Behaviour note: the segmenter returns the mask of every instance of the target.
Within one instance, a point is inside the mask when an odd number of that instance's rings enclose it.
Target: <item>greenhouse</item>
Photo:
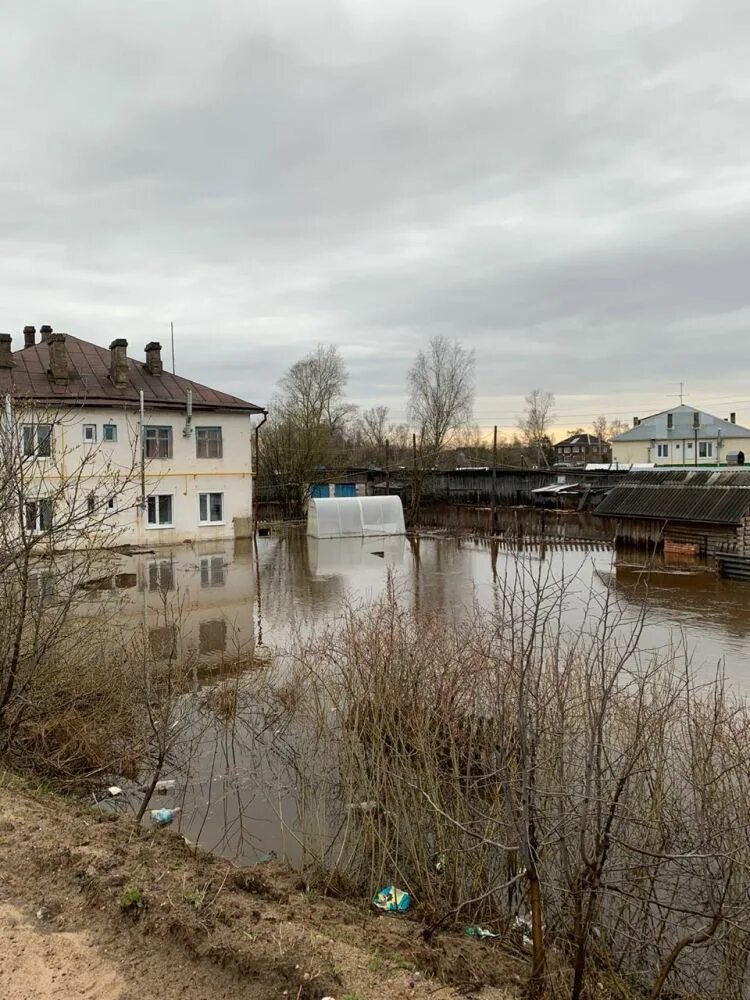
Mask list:
[[[308,510],[307,535],[317,538],[368,537],[406,534],[402,504],[400,497],[390,496],[383,497],[323,498],[310,498]]]

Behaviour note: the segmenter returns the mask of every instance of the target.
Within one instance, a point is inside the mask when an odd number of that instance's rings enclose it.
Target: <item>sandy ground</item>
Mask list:
[[[332,899],[309,892],[298,874],[278,866],[238,869],[227,862],[190,851],[180,838],[167,831],[137,831],[127,821],[106,819],[86,807],[33,791],[16,779],[0,774],[0,995],[3,1000],[66,1000],[70,998],[129,1000],[157,997],[161,1000],[323,1000],[381,1000],[385,998],[507,1000],[516,995],[525,969],[524,960],[496,944],[445,934],[428,945],[422,940],[418,920],[375,914],[366,904]],[[141,905],[135,908],[124,905],[136,889]]]
[[[110,959],[96,948],[93,936],[88,932],[70,932],[44,933],[24,915],[22,911],[10,905],[2,905],[0,909],[0,980],[3,984],[3,994],[6,1000],[64,1000],[69,997],[91,998],[91,1000],[121,1000],[125,991],[125,981]]]

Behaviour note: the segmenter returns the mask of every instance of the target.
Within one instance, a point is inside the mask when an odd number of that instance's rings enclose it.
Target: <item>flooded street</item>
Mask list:
[[[475,604],[492,610],[506,578],[540,579],[547,588],[565,580],[564,623],[572,632],[585,629],[591,594],[600,602],[610,590],[634,621],[646,601],[642,650],[658,650],[670,644],[683,648],[695,668],[710,678],[722,660],[729,680],[738,690],[747,691],[750,647],[750,586],[723,580],[701,563],[667,566],[661,560],[648,567],[643,553],[616,554],[604,546],[533,546],[519,552],[492,545],[488,540],[450,537],[314,540],[297,530],[258,538],[257,542],[177,548],[121,558],[109,586],[105,577],[90,598],[109,601],[118,620],[147,630],[154,655],[165,654],[176,643],[196,660],[196,686],[209,690],[222,660],[251,664],[288,646],[295,631],[305,632],[335,619],[349,603],[361,606],[381,596],[391,578],[402,604],[454,618],[469,614]],[[311,838],[325,839],[331,828],[330,811],[340,810],[341,803],[329,803],[323,791],[300,802],[297,772],[239,726],[215,728],[202,735],[171,804],[181,804],[180,831],[193,843],[248,863],[276,856],[299,861]],[[180,605],[179,629],[164,617],[165,600]]]

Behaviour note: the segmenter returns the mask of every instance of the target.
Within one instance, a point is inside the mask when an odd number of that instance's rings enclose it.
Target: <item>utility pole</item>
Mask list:
[[[386,496],[390,496],[390,482],[389,459],[389,441],[387,438],[385,441],[385,482]]]
[[[172,369],[172,373],[175,374],[175,361],[174,338],[174,326],[173,322],[170,323],[171,335],[171,349]]]
[[[491,535],[495,535],[496,509],[497,483],[496,469],[497,463],[497,425],[494,426],[493,441],[492,472],[492,486],[491,509]]]

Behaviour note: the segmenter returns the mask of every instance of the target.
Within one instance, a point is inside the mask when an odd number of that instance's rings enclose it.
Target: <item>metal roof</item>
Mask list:
[[[677,484],[647,484],[643,481],[630,484],[625,483],[615,486],[604,498],[597,507],[595,513],[600,516],[686,521],[720,524],[738,524],[750,506],[750,485],[740,486],[716,486]]]
[[[562,446],[579,445],[594,445],[605,444],[606,442],[594,435],[583,432],[578,432],[562,440],[554,445],[555,449]]]
[[[624,483],[630,485],[639,483],[650,486],[668,484],[683,484],[689,486],[742,486],[750,488],[750,467],[730,468],[702,467],[660,467],[634,470],[629,473]]]
[[[639,424],[627,430],[613,439],[615,443],[634,441],[683,441],[715,439],[720,436],[726,438],[750,438],[750,429],[687,405],[682,404],[641,419]],[[695,428],[693,422],[695,413],[699,413],[699,427]],[[667,418],[671,413],[673,426],[668,429]]]
[[[184,408],[188,389],[192,391],[194,409],[216,409],[263,413],[263,408],[240,398],[165,371],[159,376],[147,374],[144,362],[127,357],[128,385],[117,389],[110,377],[110,350],[69,335],[64,335],[70,379],[66,385],[56,384],[49,377],[49,346],[43,341],[11,354],[16,367],[0,369],[0,393],[9,393],[17,397],[56,405],[68,403],[95,405],[131,405],[139,403],[139,392],[143,390],[145,403],[151,407]]]

